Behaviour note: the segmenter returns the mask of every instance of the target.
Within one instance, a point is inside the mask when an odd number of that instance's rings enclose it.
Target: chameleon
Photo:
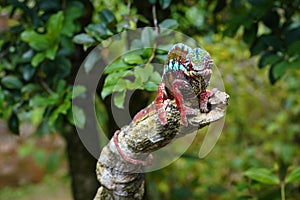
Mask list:
[[[180,114],[181,121],[184,126],[188,126],[187,115],[197,115],[199,112],[199,107],[201,112],[209,112],[208,103],[209,97],[213,95],[214,92],[206,89],[209,84],[212,71],[213,61],[211,58],[209,53],[201,48],[192,49],[186,45],[181,43],[173,45],[173,46],[168,53],[166,61],[164,65],[164,69],[161,82],[158,86],[158,90],[155,101],[136,114],[133,119],[133,123],[146,118],[152,111],[157,111],[160,122],[164,126],[168,124],[166,116],[166,107],[171,100],[175,99],[176,104]],[[116,131],[113,137],[113,140],[118,151],[124,160],[137,165],[142,165],[144,166],[151,165],[153,161],[152,155],[150,154],[147,161],[136,160],[124,154],[119,145],[118,138],[120,131]]]
[[[166,107],[169,101],[175,99],[175,101],[179,111],[182,125],[188,126],[187,115],[197,115],[200,111],[205,113],[209,111],[208,104],[208,100],[211,95],[213,95],[213,92],[206,89],[209,84],[212,71],[213,61],[209,53],[201,48],[195,48],[193,49],[186,45],[181,43],[177,43],[169,50],[165,64],[161,82],[158,86],[158,90],[155,101],[147,107],[136,114],[133,119],[133,122],[137,122],[146,116],[155,109],[157,111],[160,122],[164,126],[168,124],[166,116]]]

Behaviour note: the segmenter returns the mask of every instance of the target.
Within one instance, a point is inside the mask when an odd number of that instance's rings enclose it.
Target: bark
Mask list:
[[[180,116],[175,101],[170,101],[166,107],[168,124],[164,126],[160,123],[156,111],[154,110],[144,117],[135,122],[132,122],[128,125],[123,127],[120,131],[103,149],[97,164],[97,176],[101,185],[94,200],[107,199],[143,199],[144,193],[144,180],[143,165],[144,165],[151,160],[151,153],[167,145],[176,139],[190,133],[224,117],[229,97],[225,92],[216,91],[209,101],[211,108],[208,113],[201,113],[199,112],[197,116],[193,116],[188,118],[189,123],[187,127],[182,126]],[[124,158],[123,153],[137,163],[129,162],[123,159]],[[118,145],[121,150],[121,154],[117,147]],[[117,145],[114,139],[118,140]]]

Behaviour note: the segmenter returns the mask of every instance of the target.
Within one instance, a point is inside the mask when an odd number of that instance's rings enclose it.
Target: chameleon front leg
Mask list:
[[[211,90],[205,90],[201,92],[200,97],[200,111],[203,112],[209,112],[208,105],[208,101],[211,96],[215,94],[215,90],[209,91]]]
[[[181,120],[183,125],[186,126],[188,126],[188,124],[186,116],[189,115],[197,115],[199,111],[200,110],[196,109],[184,105],[184,96],[183,96],[181,91],[182,89],[186,90],[191,90],[191,93],[192,92],[194,91],[192,90],[191,89],[191,86],[187,81],[179,79],[177,79],[173,81],[172,85],[172,89],[177,106],[180,113]]]
[[[157,95],[155,101],[155,107],[158,114],[159,119],[162,125],[166,125],[168,122],[167,123],[166,113],[166,109],[165,111],[167,104],[166,106],[165,100],[167,100],[168,99],[166,90],[165,85],[165,83],[161,82],[158,86],[158,90]]]

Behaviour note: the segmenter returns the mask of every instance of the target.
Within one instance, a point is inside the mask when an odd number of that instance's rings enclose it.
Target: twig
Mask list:
[[[155,56],[155,52],[157,48],[157,43],[154,41],[152,49],[152,51],[151,55],[148,60],[146,64],[145,65],[146,67],[151,63]]]
[[[131,0],[128,0],[127,3],[127,9],[128,15],[130,15],[131,7]]]
[[[154,3],[152,7],[153,22],[155,29],[156,33],[158,34],[159,33],[158,20],[157,21],[156,7]]]
[[[44,80],[40,79],[40,81],[39,81],[41,85],[47,92],[47,93],[52,94],[53,92],[53,91]]]

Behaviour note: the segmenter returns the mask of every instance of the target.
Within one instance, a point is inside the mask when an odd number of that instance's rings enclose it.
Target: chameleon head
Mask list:
[[[211,75],[213,63],[213,61],[210,56],[210,54],[206,51],[200,48],[194,48],[187,56],[187,60],[189,60],[189,72],[191,77],[198,78],[196,77],[203,79],[206,85],[206,87],[209,83],[209,82]]]

